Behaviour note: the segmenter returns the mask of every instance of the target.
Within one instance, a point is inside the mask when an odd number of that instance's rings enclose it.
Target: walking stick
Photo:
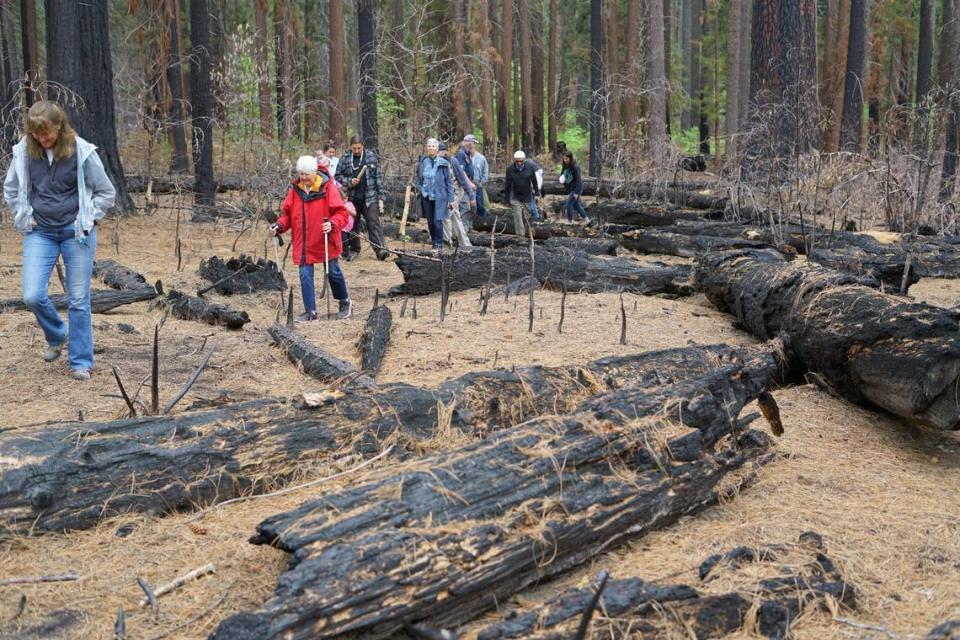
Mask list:
[[[331,308],[330,297],[327,293],[327,285],[329,278],[328,237],[329,233],[328,232],[324,232],[324,297],[326,297],[327,305],[327,319],[329,320],[331,316]]]
[[[279,252],[280,240],[279,236],[273,236],[275,253],[275,260],[276,268],[282,279],[282,273]],[[280,293],[281,303],[280,308],[283,308],[285,305],[284,292],[282,288],[282,281],[281,284]]]

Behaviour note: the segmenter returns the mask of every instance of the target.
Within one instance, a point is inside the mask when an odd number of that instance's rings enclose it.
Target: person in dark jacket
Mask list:
[[[413,185],[420,197],[422,217],[426,218],[434,252],[438,253],[443,248],[444,236],[443,222],[449,217],[454,205],[453,180],[449,161],[439,155],[440,142],[436,139],[431,137],[426,143],[426,153],[418,158]]]
[[[582,202],[582,195],[583,187],[580,168],[574,159],[573,153],[567,149],[562,156],[562,168],[559,180],[564,187],[567,194],[566,211],[568,222],[573,222],[575,209],[582,220],[589,221],[589,217]]]
[[[526,161],[525,152],[517,150],[514,155],[514,162],[507,167],[505,178],[505,197],[507,204],[511,206],[513,212],[515,233],[519,235],[526,235],[527,223],[525,223],[524,212],[526,212],[528,217],[533,217],[534,198],[541,196],[534,167]]]
[[[317,320],[316,296],[314,286],[314,264],[325,264],[328,268],[326,275],[332,292],[338,303],[338,319],[350,318],[352,304],[348,294],[346,282],[338,263],[338,258],[342,252],[341,232],[349,223],[350,216],[342,201],[338,187],[323,170],[318,172],[317,158],[311,156],[303,156],[298,159],[297,168],[299,179],[293,182],[281,207],[282,212],[270,232],[275,236],[291,230],[293,259],[299,267],[301,291],[305,312],[297,320],[304,321]]]
[[[335,177],[338,182],[348,188],[350,200],[356,208],[359,228],[356,232],[350,235],[348,260],[360,252],[360,231],[365,227],[370,242],[379,260],[385,260],[389,255],[382,232],[379,216],[382,209],[384,197],[382,173],[378,157],[374,151],[365,149],[363,142],[358,136],[353,136],[350,141],[351,149],[343,155],[337,165]]]

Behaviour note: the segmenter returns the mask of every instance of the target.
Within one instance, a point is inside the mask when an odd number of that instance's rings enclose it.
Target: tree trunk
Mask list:
[[[21,16],[21,40],[23,55],[23,69],[26,76],[25,98],[27,107],[31,107],[36,97],[42,97],[43,93],[37,87],[40,81],[39,70],[37,15],[36,0],[20,0]]]
[[[194,199],[194,218],[206,219],[215,203],[216,187],[213,172],[213,121],[210,45],[209,40],[209,13],[208,0],[190,0],[191,51],[190,72],[194,165],[195,174]]]
[[[331,2],[329,6],[330,26],[329,51],[330,71],[329,70],[330,88],[329,139],[339,148],[346,143],[346,118],[347,112],[345,79],[346,75],[346,69],[344,59],[345,37],[344,4],[340,2]]]
[[[472,128],[468,111],[469,75],[467,42],[469,35],[467,15],[468,9],[468,0],[452,0],[452,19],[449,25],[453,52],[453,60],[451,66],[454,78],[450,95],[455,115],[454,126],[451,139],[460,142],[466,134],[471,132]]]
[[[691,271],[687,265],[656,267],[642,265],[631,259],[598,257],[572,253],[561,249],[553,250],[542,247],[535,251],[534,277],[551,289],[559,290],[565,285],[567,289],[594,292],[620,291],[649,295],[660,293],[687,295],[691,292],[687,282]],[[425,295],[441,292],[441,277],[447,275],[446,291],[453,292],[484,286],[490,279],[490,255],[488,249],[476,248],[472,250],[462,250],[454,256],[444,257],[445,269],[441,269],[438,261],[430,261],[417,257],[400,256],[396,264],[403,274],[404,284],[397,287],[396,294]],[[493,283],[502,284],[509,278],[515,279],[531,272],[529,250],[520,248],[497,251]]]
[[[290,360],[295,363],[301,372],[325,383],[337,383],[349,377],[349,384],[358,387],[369,389],[375,386],[374,381],[367,375],[358,373],[355,367],[307,341],[304,337],[284,326],[274,324],[267,330],[274,343],[280,346]]]
[[[739,74],[739,87],[738,91],[740,99],[738,110],[739,122],[739,131],[744,132],[749,125],[750,100],[751,92],[751,75],[750,71],[752,64],[750,56],[752,47],[751,29],[752,13],[752,0],[741,0],[741,26],[740,53],[741,68]],[[738,152],[742,145],[738,144]]]
[[[379,450],[386,439],[399,432],[415,441],[431,441],[437,437],[440,407],[457,407],[449,416],[449,428],[474,437],[520,424],[538,416],[570,413],[593,395],[703,376],[722,364],[735,362],[751,353],[720,345],[690,347],[601,359],[581,366],[471,372],[428,390],[400,384],[375,393],[353,393],[313,408],[271,397],[230,405],[217,409],[99,423],[83,422],[18,429],[0,436],[0,523],[14,530],[68,530],[94,527],[104,518],[129,512],[163,514],[227,500],[239,494],[260,493],[301,474],[306,461],[329,462],[345,447],[354,446],[367,456]],[[86,435],[80,443],[66,436],[80,428]],[[118,494],[118,487],[130,488]]]
[[[479,0],[477,28],[479,34],[481,51],[478,58],[480,85],[481,122],[482,141],[486,148],[488,153],[495,148],[494,144],[495,134],[493,104],[493,94],[494,52],[490,16],[491,0]],[[490,158],[496,157],[495,152]]]
[[[304,0],[303,7],[303,46],[304,68],[302,94],[303,96],[304,144],[319,146],[325,141],[321,139],[319,106],[320,98],[320,85],[318,75],[318,64],[320,45],[318,25],[319,21],[317,7],[313,0]]]
[[[944,0],[943,9],[943,17],[944,31],[941,43],[940,66],[939,71],[940,83],[947,95],[946,105],[944,146],[944,156],[939,193],[940,202],[949,202],[955,189],[958,157],[958,137],[960,137],[960,60],[960,2],[956,0]]]
[[[590,0],[590,89],[589,112],[589,175],[598,179],[602,178],[602,160],[604,109],[604,102],[602,98],[604,70],[603,59],[602,0]]]
[[[530,12],[531,20],[531,52],[531,72],[532,122],[532,148],[535,155],[543,152],[545,143],[544,126],[544,66],[545,50],[543,34],[543,0],[530,0],[532,4]]]
[[[681,50],[681,82],[682,90],[689,102],[681,111],[680,122],[682,130],[686,130],[692,127],[694,122],[691,109],[693,96],[692,79],[694,48],[693,19],[693,10],[692,3],[699,0],[679,0],[679,11],[680,29],[678,45]]]
[[[127,191],[123,169],[119,154],[114,111],[113,78],[108,22],[109,7],[103,2],[79,3],[64,3],[47,0],[46,11],[47,53],[48,79],[76,92],[83,102],[82,110],[74,103],[63,101],[71,122],[79,135],[97,146],[107,174],[116,189],[116,208],[122,211],[132,211],[133,203]]]
[[[360,369],[371,377],[375,377],[381,368],[390,340],[390,335],[392,323],[392,313],[389,307],[381,304],[376,306],[370,311],[360,338],[358,347],[360,352]]]
[[[532,152],[533,142],[533,115],[532,62],[531,23],[530,0],[519,0],[519,38],[521,87],[522,93],[522,129],[521,148]]]
[[[510,111],[512,76],[513,8],[513,0],[502,0],[501,39],[500,51],[501,55],[501,61],[499,71],[498,102],[498,135],[500,147],[505,150],[509,150],[510,144]]]
[[[916,80],[916,104],[920,107],[927,97],[932,87],[931,81],[932,77],[934,46],[934,36],[936,29],[936,0],[920,0],[920,17]]]
[[[627,10],[624,65],[624,82],[625,94],[623,98],[623,125],[626,139],[632,140],[637,136],[639,123],[639,106],[644,58],[641,52],[640,36],[641,32],[641,0],[628,0]]]
[[[834,51],[835,57],[829,79],[830,85],[826,88],[827,98],[822,103],[828,111],[828,132],[826,151],[833,152],[839,150],[841,124],[844,105],[845,71],[847,67],[847,56],[850,49],[849,44],[851,8],[851,0],[840,0],[837,7],[836,28],[836,37],[837,43]]]
[[[603,37],[604,41],[603,58],[604,93],[606,105],[605,120],[605,139],[610,140],[619,139],[621,119],[620,86],[622,81],[619,64],[619,33],[620,25],[617,8],[618,0],[604,0],[603,13]]]
[[[752,24],[751,87],[751,104],[755,107],[752,117],[754,128],[748,144],[750,165],[753,170],[764,169],[803,154],[819,145],[816,75],[815,1],[811,0],[782,0],[779,4],[755,0]]]
[[[271,103],[267,47],[268,37],[267,12],[267,0],[254,0],[254,9],[256,30],[255,37],[256,62],[258,77],[258,100],[260,123],[260,130],[262,137],[273,138],[273,119],[271,111]]]
[[[688,94],[690,101],[690,123],[688,127],[700,127],[702,106],[701,102],[702,84],[702,74],[701,55],[703,31],[703,23],[704,13],[702,5],[705,0],[683,0],[690,7],[691,33],[690,50],[690,68]]]
[[[110,289],[106,290],[92,290],[90,301],[92,313],[105,313],[117,307],[144,301],[155,299],[158,293],[150,286],[137,289],[121,290]],[[28,310],[22,299],[20,297],[0,301],[0,313],[12,311],[24,311]],[[56,309],[66,310],[68,306],[67,296],[63,294],[58,294],[48,296]]]
[[[739,411],[766,387],[778,370],[774,353],[762,352],[744,362],[722,366],[707,375],[657,388],[604,394],[580,405],[581,411],[570,416],[539,418],[452,451],[421,460],[412,468],[400,467],[261,522],[255,541],[296,553],[272,598],[255,612],[237,614],[221,623],[211,640],[245,640],[290,637],[335,638],[347,635],[373,639],[399,637],[404,622],[449,626],[470,620],[527,587],[588,561],[610,547],[663,526],[720,499],[722,479],[746,482],[749,467],[762,459],[770,440],[754,430],[737,437]]]
[[[895,414],[908,423],[943,430],[960,430],[960,399],[955,392],[960,380],[960,339],[957,335],[957,313],[924,304],[913,304],[878,292],[875,281],[798,261],[790,262],[772,251],[737,251],[707,254],[698,261],[696,275],[699,286],[717,307],[734,314],[742,326],[759,338],[786,332],[796,375],[815,370],[839,393]]]
[[[666,56],[664,36],[665,32],[664,23],[663,5],[656,0],[648,0],[646,4],[647,10],[650,59],[650,71],[647,88],[650,98],[650,106],[649,121],[647,132],[647,147],[649,152],[657,155],[667,140],[667,95],[668,79],[666,75]]]
[[[731,0],[728,17],[728,35],[726,81],[725,135],[726,141],[724,156],[728,166],[735,166],[738,158],[737,145],[739,136],[740,74],[745,73],[744,61],[740,59],[740,42],[742,37],[743,27],[741,20],[742,16],[742,4],[750,0]]]
[[[549,0],[548,10],[549,32],[549,46],[547,80],[547,115],[549,119],[547,139],[548,151],[553,158],[557,154],[558,118],[560,110],[558,104],[560,100],[559,95],[562,88],[562,74],[558,74],[558,64],[563,67],[560,44],[560,16],[558,10],[558,0]]]
[[[379,149],[378,139],[379,135],[377,105],[376,101],[377,81],[375,52],[376,48],[376,34],[374,18],[374,9],[372,0],[360,0],[357,17],[358,27],[360,66],[360,78],[362,135],[365,146],[375,150]]]
[[[274,19],[275,41],[277,115],[278,136],[289,139],[294,137],[296,128],[295,126],[296,118],[294,100],[295,73],[297,66],[294,52],[291,46],[293,29],[290,0],[274,0]]]
[[[663,20],[663,36],[664,82],[663,86],[664,96],[664,118],[666,135],[671,136],[671,103],[670,99],[672,71],[672,30],[676,22],[674,18],[672,0],[664,0],[660,9]],[[649,2],[655,0],[647,0],[647,13],[648,17],[653,15],[655,8],[649,7]],[[648,34],[649,43],[653,42],[653,34]]]
[[[865,66],[868,17],[867,12],[867,0],[850,0],[850,10],[848,46],[841,127],[839,142],[840,149],[847,152],[860,153],[862,146],[862,130],[863,94],[865,86]]]
[[[170,172],[174,174],[187,173],[189,169],[184,123],[184,111],[182,90],[183,84],[181,69],[181,58],[179,20],[179,0],[164,0],[165,15],[168,31],[168,60],[166,75],[171,97],[170,120],[173,143],[170,166]]]
[[[22,76],[16,56],[16,47],[13,29],[15,18],[12,0],[0,0],[0,17],[2,21],[0,28],[0,84],[0,141],[0,154],[9,154],[13,146],[18,142],[15,117],[19,107],[14,82]]]

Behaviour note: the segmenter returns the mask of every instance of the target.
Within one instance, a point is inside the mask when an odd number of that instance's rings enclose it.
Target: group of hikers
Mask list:
[[[94,361],[90,293],[98,223],[114,203],[115,190],[93,145],[76,134],[63,108],[54,102],[38,101],[29,108],[24,119],[26,134],[15,147],[3,186],[4,198],[13,215],[15,228],[23,234],[23,299],[43,331],[46,343],[42,359],[55,362],[66,347],[73,379],[89,380]],[[385,195],[379,156],[354,135],[348,151],[338,158],[334,144],[327,144],[313,156],[304,154],[296,161],[296,174],[281,205],[281,212],[269,232],[275,236],[291,231],[293,261],[298,267],[304,311],[298,321],[316,320],[315,266],[323,264],[330,291],[338,303],[337,318],[348,319],[353,307],[339,259],[351,260],[359,254],[364,230],[378,260],[384,260],[389,256],[380,221]],[[489,165],[473,134],[465,136],[452,158],[445,144],[430,137],[413,170],[413,187],[419,216],[426,219],[434,255],[447,246],[469,247],[474,213],[479,220],[489,216]],[[515,233],[526,234],[531,222],[542,218],[536,202],[542,193],[542,169],[518,149],[505,172],[504,195],[512,210]],[[575,215],[590,224],[582,199],[583,186],[579,168],[570,151],[564,151],[559,180],[567,193],[566,217],[572,223]],[[48,295],[50,276],[61,255],[66,269],[67,321],[60,317]]]

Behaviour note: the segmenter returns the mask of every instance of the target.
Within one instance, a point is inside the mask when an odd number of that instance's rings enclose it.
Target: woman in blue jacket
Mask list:
[[[439,141],[433,137],[426,141],[426,154],[418,158],[414,182],[414,186],[420,195],[422,214],[427,220],[433,251],[438,253],[443,247],[444,234],[443,223],[449,216],[454,206],[453,182],[451,177],[449,161],[439,155]]]
[[[25,117],[27,135],[13,148],[13,158],[4,182],[4,199],[13,213],[15,228],[23,234],[23,300],[33,312],[48,342],[43,357],[48,363],[57,360],[66,345],[74,379],[88,381],[93,363],[93,339],[90,294],[93,261],[97,242],[96,224],[114,203],[115,189],[107,176],[95,146],[76,135],[63,109],[57,103],[42,101],[32,105]],[[66,269],[68,324],[59,316],[47,293],[52,269],[62,254]]]

